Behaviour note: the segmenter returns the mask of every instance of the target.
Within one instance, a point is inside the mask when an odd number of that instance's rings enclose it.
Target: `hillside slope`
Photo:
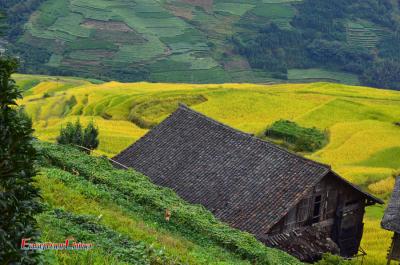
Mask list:
[[[113,1],[101,0],[35,0],[25,4],[20,0],[10,0],[0,6],[8,11],[10,18],[9,48],[24,59],[23,70],[28,72],[83,76],[106,80],[204,83],[281,81],[286,79],[299,81],[326,80],[356,84],[359,76],[379,57],[397,59],[398,42],[396,32],[398,7],[390,0],[359,0],[351,2],[337,1],[329,5],[325,1],[307,0],[203,0],[117,0]],[[272,23],[277,26],[273,30],[268,26]]]
[[[322,149],[305,155],[312,159],[332,165],[333,169],[354,183],[360,185],[366,190],[384,199],[388,197],[394,184],[392,174],[400,169],[399,151],[400,147],[400,92],[326,83],[267,85],[245,84],[216,84],[203,85],[183,84],[121,83],[115,82],[94,84],[86,80],[41,76],[15,75],[16,80],[25,90],[25,98],[20,102],[32,117],[37,136],[42,140],[54,141],[58,134],[61,126],[68,121],[75,121],[78,117],[84,124],[93,119],[100,129],[100,146],[96,154],[115,155],[143,135],[153,126],[163,119],[177,107],[178,102],[183,102],[198,111],[240,130],[258,135],[262,134],[268,126],[281,119],[291,120],[305,127],[316,127],[329,135],[329,143]],[[365,222],[365,230],[362,246],[368,253],[369,264],[384,264],[384,258],[391,234],[379,228],[384,206],[368,207]]]
[[[38,217],[43,241],[62,242],[67,238],[74,238],[75,242],[93,243],[95,246],[93,251],[78,251],[74,254],[59,252],[46,252],[46,259],[53,264],[151,264],[155,265],[178,264],[252,264],[301,265],[299,261],[283,252],[268,248],[248,234],[231,228],[215,219],[212,214],[202,207],[188,204],[181,199],[171,190],[154,185],[148,178],[134,171],[115,170],[106,159],[92,157],[74,148],[36,142],[35,146],[41,153],[41,164],[40,173],[36,179],[46,206],[46,211]],[[171,221],[164,221],[164,213],[167,208],[171,213]]]

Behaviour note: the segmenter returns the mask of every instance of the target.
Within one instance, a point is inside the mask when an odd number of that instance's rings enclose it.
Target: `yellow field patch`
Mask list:
[[[208,116],[240,130],[259,135],[263,133],[268,126],[280,119],[287,119],[295,121],[303,126],[320,128],[327,131],[329,136],[329,144],[322,149],[312,154],[306,154],[310,158],[331,165],[333,169],[350,181],[379,196],[386,199],[392,187],[391,175],[395,169],[385,163],[379,164],[382,156],[378,156],[373,165],[368,164],[369,159],[382,151],[389,150],[384,159],[392,148],[400,147],[400,126],[396,126],[395,122],[400,122],[400,92],[327,83],[265,85],[245,84],[199,84],[129,83],[110,82],[101,84],[92,84],[86,81],[65,78],[56,81],[51,77],[40,76],[42,82],[25,92],[25,98],[19,102],[33,118],[36,136],[43,140],[54,141],[59,133],[60,127],[68,121],[74,121],[79,117],[83,124],[93,120],[100,129],[100,146],[95,153],[113,156],[131,144],[147,132],[149,128],[141,128],[131,121],[132,112],[149,120],[159,122],[177,107],[177,102],[181,99],[196,102],[191,107]],[[385,255],[390,239],[390,233],[380,229],[379,223],[384,209],[380,207],[379,214],[367,214],[362,245],[368,254],[366,264],[384,264]],[[29,76],[19,75],[17,79],[29,82]],[[196,97],[204,97],[201,101],[192,101]],[[60,89],[60,81],[65,88]]]
[[[395,178],[393,177],[388,177],[388,178],[381,180],[375,183],[369,185],[368,188],[375,194],[381,195],[387,193],[393,189],[395,185]]]

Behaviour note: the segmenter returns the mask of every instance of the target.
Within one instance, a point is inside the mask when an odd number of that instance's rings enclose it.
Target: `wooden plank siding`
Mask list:
[[[273,235],[282,233],[307,226],[317,226],[327,233],[338,245],[343,256],[351,256],[356,254],[361,240],[363,228],[363,220],[365,204],[365,198],[356,193],[351,189],[343,185],[330,175],[328,175],[312,189],[308,195],[300,201],[301,202],[291,209],[288,214],[273,227],[268,234]]]
[[[400,234],[396,233],[395,233],[393,237],[393,239],[391,247],[389,251],[388,258],[390,260],[400,261]]]

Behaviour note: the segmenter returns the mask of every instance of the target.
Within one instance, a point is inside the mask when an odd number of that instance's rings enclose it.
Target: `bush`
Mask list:
[[[86,148],[90,150],[96,149],[99,145],[98,134],[98,129],[93,122],[90,122],[87,127],[83,129],[81,124],[79,120],[74,123],[68,122],[65,128],[61,128],[60,135],[57,139],[58,144],[71,145],[75,145]]]
[[[318,265],[355,265],[356,263],[355,261],[351,260],[346,260],[341,257],[330,254],[324,254],[322,260],[321,260],[318,262],[314,264]]]
[[[286,146],[291,148],[295,151],[299,151],[312,152],[321,148],[328,143],[328,138],[327,133],[321,131],[315,128],[305,128],[300,126],[294,122],[286,120],[280,120],[275,122],[272,126],[265,131],[265,136],[275,139],[283,140],[285,142],[290,145]]]
[[[38,191],[33,185],[33,178],[36,172],[33,165],[36,158],[36,152],[31,143],[33,130],[31,121],[25,114],[23,110],[15,108],[17,98],[21,98],[21,95],[11,76],[16,70],[18,65],[15,59],[4,58],[0,57],[0,173],[0,264],[36,264],[40,261],[40,256],[38,252],[21,250],[20,242],[24,238],[31,238],[31,241],[35,241],[39,235],[36,222],[33,216],[41,211],[38,199],[39,198]]]

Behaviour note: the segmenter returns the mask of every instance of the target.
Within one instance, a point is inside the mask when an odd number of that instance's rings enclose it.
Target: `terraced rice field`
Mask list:
[[[318,82],[316,81],[333,82],[337,82],[342,81],[347,84],[356,85],[360,84],[357,76],[353,74],[341,72],[327,70],[316,68],[312,69],[288,69],[288,79],[292,82],[311,81]]]
[[[347,39],[348,43],[354,46],[360,46],[369,49],[375,48],[378,42],[385,34],[385,30],[382,29],[371,23],[364,21],[360,21],[356,22],[349,22],[346,27],[347,33]]]
[[[95,84],[85,80],[36,76],[16,75],[17,82],[25,89],[25,97],[20,103],[32,117],[37,136],[42,140],[54,141],[62,125],[78,118],[84,123],[94,119],[100,130],[100,147],[97,153],[113,156],[142,136],[153,126],[162,120],[176,108],[178,102],[182,102],[207,115],[240,130],[258,135],[264,131],[267,126],[280,119],[292,120],[303,126],[327,130],[329,134],[329,144],[317,152],[304,155],[312,159],[332,165],[333,169],[354,183],[386,200],[393,186],[392,174],[400,169],[400,126],[394,124],[400,121],[400,92],[328,83],[263,85],[247,84],[211,84],[205,85],[158,83],[122,83],[114,82]],[[368,253],[366,264],[383,264],[391,235],[380,228],[379,223],[385,206],[376,206],[368,208],[365,220],[365,229],[362,246]]]
[[[246,59],[238,55],[232,56],[232,45],[228,40],[239,32],[246,31],[253,35],[257,33],[257,27],[273,22],[282,28],[288,29],[292,27],[290,23],[295,14],[294,0],[211,0],[207,1],[187,0],[171,0],[167,1],[149,0],[138,0],[134,1],[118,0],[113,1],[103,0],[50,0],[44,2],[25,25],[26,31],[18,41],[44,50],[49,54],[44,65],[52,71],[110,80],[147,80],[159,82],[184,82],[205,83],[244,82],[265,83],[276,80],[272,79],[270,73],[262,73],[249,67]],[[346,82],[348,77],[336,74],[335,82]],[[231,67],[239,61],[241,66],[243,61],[247,67]],[[296,79],[305,80],[301,77]]]

